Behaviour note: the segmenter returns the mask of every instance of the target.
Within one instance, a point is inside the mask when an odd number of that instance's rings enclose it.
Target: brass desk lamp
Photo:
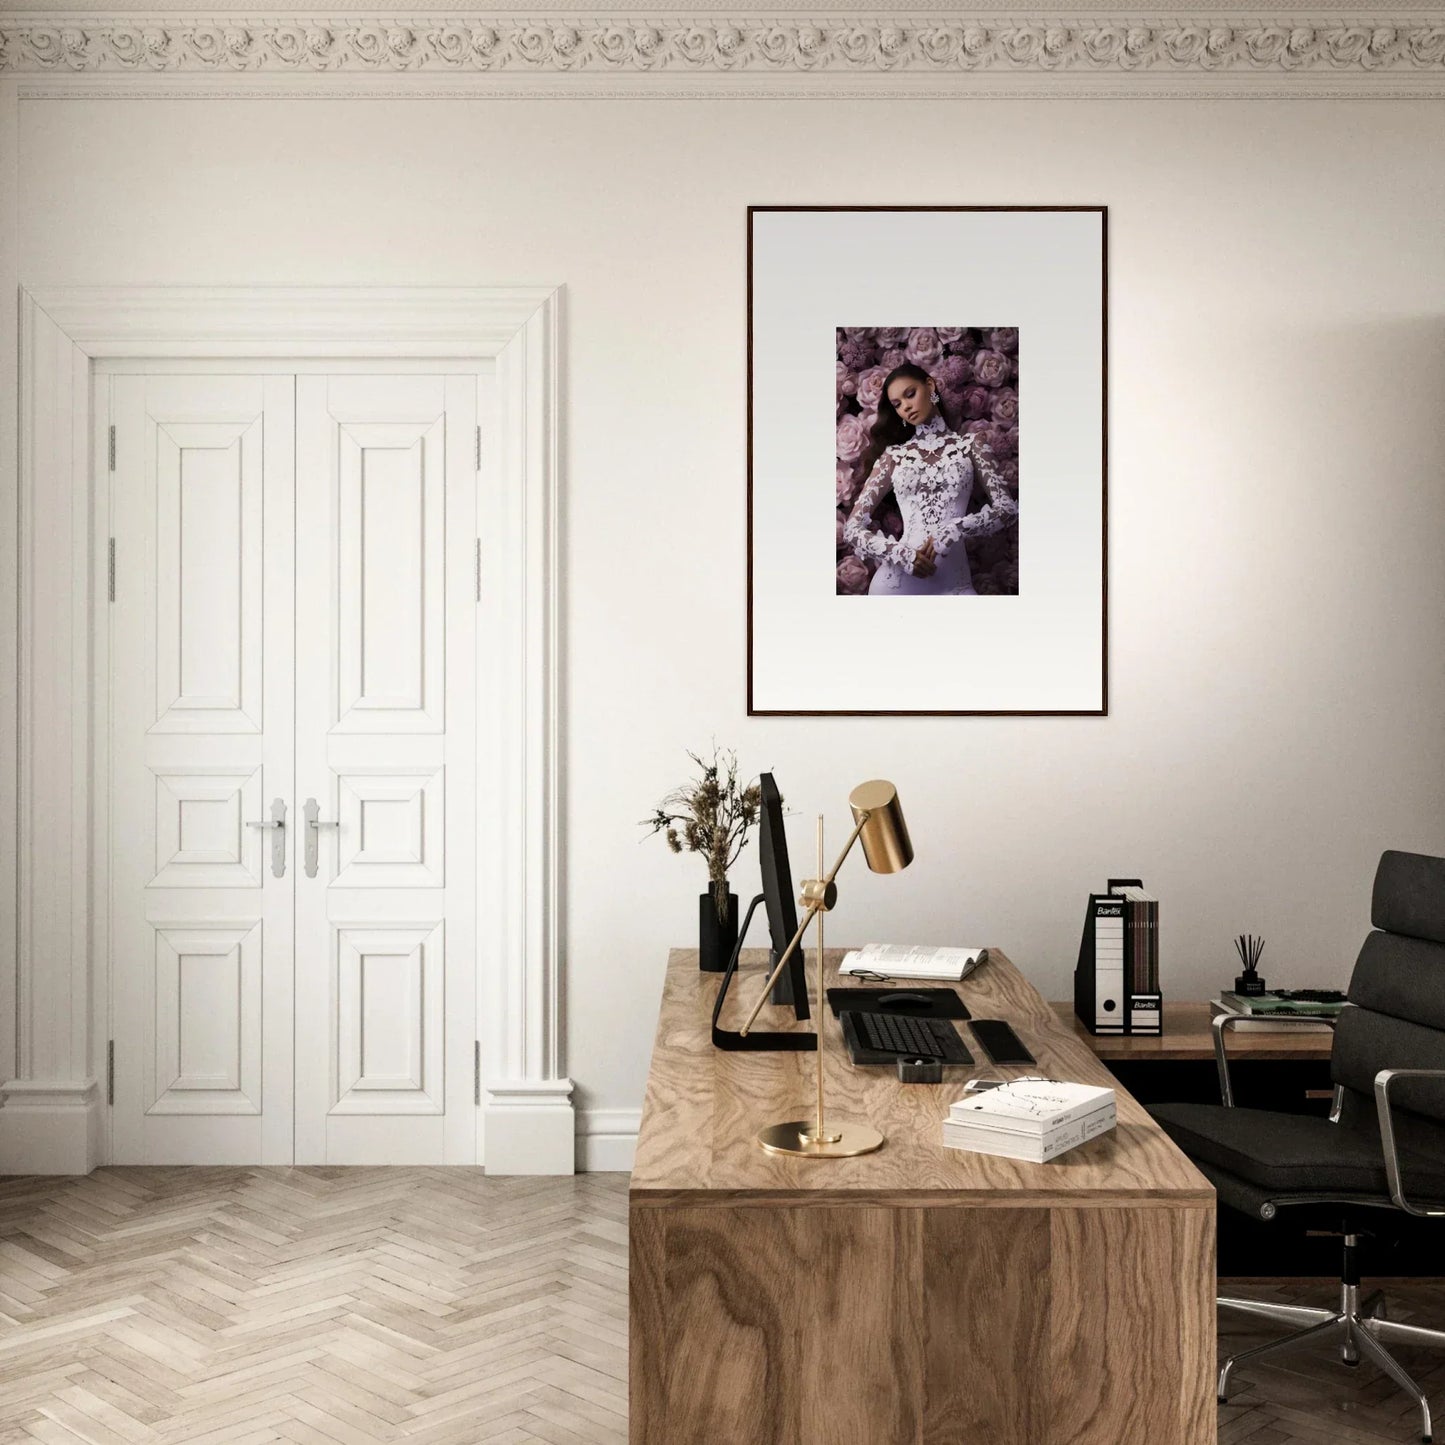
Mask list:
[[[803,881],[799,902],[806,909],[797,930],[778,961],[740,1034],[746,1036],[812,920],[817,919],[816,931],[818,1035],[816,1116],[811,1120],[795,1120],[769,1125],[757,1134],[757,1143],[768,1152],[809,1157],[850,1157],[874,1151],[884,1143],[881,1133],[867,1124],[830,1123],[825,1120],[823,1027],[827,1009],[824,985],[824,914],[836,905],[836,876],[856,841],[861,839],[867,864],[876,873],[895,873],[910,865],[914,854],[895,788],[889,781],[875,780],[858,785],[848,799],[856,826],[827,876]],[[824,821],[820,815],[817,826],[818,871],[824,868]]]

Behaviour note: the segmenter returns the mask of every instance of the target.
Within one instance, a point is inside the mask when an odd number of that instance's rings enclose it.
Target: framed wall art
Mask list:
[[[1107,208],[1100,206],[757,207],[748,210],[748,712],[755,715],[902,714],[1105,714],[1107,710]]]

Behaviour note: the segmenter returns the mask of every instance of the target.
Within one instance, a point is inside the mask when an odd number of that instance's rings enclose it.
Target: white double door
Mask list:
[[[156,364],[107,376],[115,451],[109,491],[115,586],[110,610],[109,909],[113,1059],[112,1160],[117,1163],[469,1163],[477,1157],[474,1095],[476,875],[475,516],[481,453],[478,419],[492,395],[488,374],[292,370],[208,375]]]

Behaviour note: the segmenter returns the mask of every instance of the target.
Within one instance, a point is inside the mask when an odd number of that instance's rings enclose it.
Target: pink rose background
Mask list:
[[[990,405],[990,415],[995,422],[1004,425],[1013,425],[1017,423],[1018,413],[1018,400],[1016,391],[1012,388],[1005,387],[997,389],[993,394]]]
[[[975,385],[964,388],[959,398],[959,411],[961,416],[970,420],[980,418],[989,414],[994,393],[987,387],[980,385]],[[945,395],[944,402],[953,399]]]
[[[843,525],[866,481],[871,437],[883,380],[891,369],[907,360],[923,367],[937,383],[943,417],[957,432],[976,432],[1017,500],[1019,473],[1019,332],[1013,327],[850,327],[837,330],[837,445],[835,498],[836,590],[838,595],[865,595],[877,563],[857,558],[843,540]],[[999,533],[966,544],[975,589],[981,594],[1018,594],[1018,528],[1012,525]],[[893,538],[902,534],[902,520],[891,491],[875,512],[875,525]],[[989,500],[981,483],[975,483],[969,510],[978,510]]]
[[[930,328],[916,328],[910,334],[906,351],[907,360],[930,371],[943,359],[943,344],[936,331]]]
[[[845,412],[838,421],[836,432],[836,451],[838,463],[856,464],[867,448],[869,439],[867,427],[861,415],[856,412]]]
[[[1008,357],[1000,352],[985,349],[979,351],[972,359],[974,377],[981,384],[990,388],[1000,388],[1009,378],[1010,368]]]
[[[888,373],[887,369],[880,366],[871,366],[857,374],[854,388],[860,410],[876,412],[881,395],[883,383]]]
[[[871,571],[860,559],[848,554],[839,563],[836,570],[837,595],[866,595],[871,578]]]

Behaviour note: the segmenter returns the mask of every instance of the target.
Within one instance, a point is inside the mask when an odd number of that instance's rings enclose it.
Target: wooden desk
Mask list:
[[[1057,1001],[1052,1006],[1063,1021],[1099,1058],[1108,1061],[1138,1060],[1214,1062],[1215,1057],[1211,1021],[1213,1011],[1207,1001],[1164,1002],[1162,1035],[1155,1037],[1092,1036],[1075,1015],[1072,1002]],[[1278,1061],[1329,1060],[1333,1034],[1303,1030],[1268,1032],[1233,1029],[1227,1037],[1230,1060]]]
[[[674,950],[669,962],[630,1193],[632,1445],[1204,1445],[1215,1440],[1214,1191],[1130,1096],[1119,1091],[1117,1129],[1044,1166],[943,1148],[940,1122],[971,1072],[958,1069],[944,1086],[901,1085],[890,1071],[853,1068],[830,1012],[823,1048],[830,1110],[877,1126],[888,1140],[880,1152],[847,1161],[768,1156],[753,1141],[759,1126],[810,1112],[814,1054],[716,1052],[708,1028],[719,976],[698,973],[694,951]],[[959,990],[976,1017],[1007,1017],[1038,1059],[1041,1073],[1113,1086],[1112,1076],[1000,952]],[[736,1028],[761,985],[764,953],[750,950],[725,1022]]]

